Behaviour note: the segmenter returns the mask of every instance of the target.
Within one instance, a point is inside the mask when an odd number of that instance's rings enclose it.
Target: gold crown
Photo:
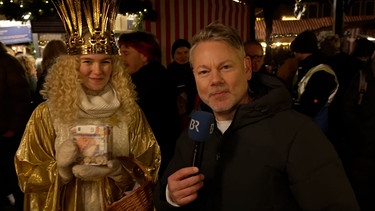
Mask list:
[[[68,50],[68,54],[72,55],[87,54],[118,54],[118,51],[114,37],[113,28],[115,19],[118,12],[119,4],[119,0],[52,0],[52,1],[64,25],[66,33],[66,42]],[[87,27],[83,28],[87,23]]]

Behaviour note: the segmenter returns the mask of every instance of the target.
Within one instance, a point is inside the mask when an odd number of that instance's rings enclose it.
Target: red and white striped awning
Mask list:
[[[157,21],[145,21],[144,26],[145,31],[148,31],[156,35],[159,40],[163,54],[163,64],[165,65],[171,63],[171,46],[176,39],[182,38],[190,41],[193,35],[205,26],[212,22],[216,21],[233,27],[237,29],[244,40],[249,37],[249,24],[250,16],[248,7],[244,4],[235,2],[232,0],[151,0],[155,11],[157,12]]]

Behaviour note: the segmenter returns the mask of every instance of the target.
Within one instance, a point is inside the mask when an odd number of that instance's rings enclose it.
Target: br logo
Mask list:
[[[191,119],[189,127],[189,130],[196,130],[196,132],[199,132],[199,128],[198,130],[199,123],[200,124],[198,120],[192,119]]]

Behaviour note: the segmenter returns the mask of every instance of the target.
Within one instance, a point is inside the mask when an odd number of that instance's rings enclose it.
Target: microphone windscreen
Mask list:
[[[209,137],[209,135],[213,133],[215,119],[212,113],[207,112],[203,111],[196,111],[192,113],[190,122],[188,132],[189,137],[195,141],[201,142],[205,142]]]

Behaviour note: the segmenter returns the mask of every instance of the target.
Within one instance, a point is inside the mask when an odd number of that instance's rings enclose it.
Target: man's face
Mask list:
[[[250,57],[252,62],[252,66],[253,72],[257,72],[260,70],[264,63],[264,60],[263,51],[261,47],[257,45],[253,44],[248,44],[244,46],[245,48],[246,55]]]
[[[297,52],[293,52],[294,56],[298,62],[302,62],[300,61],[304,60],[305,56],[304,58],[303,54]]]
[[[199,95],[203,102],[209,106],[213,111],[217,120],[230,120],[233,118],[235,110],[238,104],[242,103],[246,103],[249,101],[248,90],[248,81],[251,77],[251,60],[247,57],[243,58],[243,56],[236,50],[228,44],[222,41],[205,41],[198,44],[195,48],[192,54],[193,60],[193,70]]]
[[[140,53],[135,49],[132,47],[124,45],[121,45],[120,48],[120,56],[124,63],[128,68],[129,75],[130,74],[132,74],[136,72],[147,63],[147,57]]]
[[[174,54],[174,61],[175,61],[179,64],[185,64],[189,62],[189,48],[188,48],[184,46],[182,47],[177,48]]]

